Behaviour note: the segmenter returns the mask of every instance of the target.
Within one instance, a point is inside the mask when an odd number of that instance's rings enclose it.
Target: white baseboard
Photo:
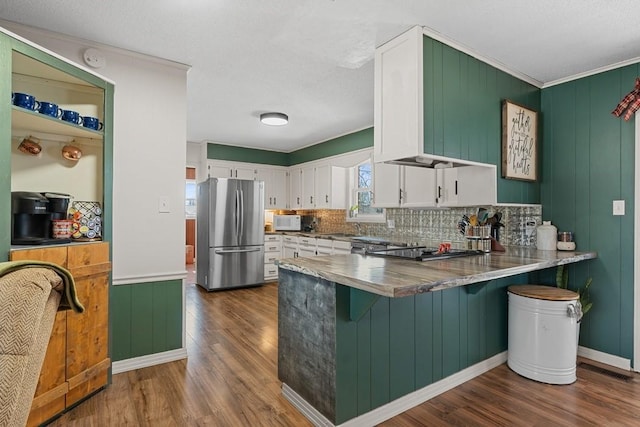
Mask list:
[[[112,364],[112,374],[116,374],[143,368],[187,358],[187,352],[186,348],[172,350],[123,360],[114,362]]]
[[[578,346],[578,356],[593,360],[595,361],[621,369],[631,371],[631,361],[628,359],[595,350],[580,346]]]
[[[507,352],[505,351],[454,374],[437,382],[415,391],[364,414],[340,424],[339,427],[348,427],[371,426],[376,425],[425,402],[494,368],[507,361]],[[333,423],[325,417],[287,385],[282,383],[282,394],[288,400],[317,427],[335,427]]]

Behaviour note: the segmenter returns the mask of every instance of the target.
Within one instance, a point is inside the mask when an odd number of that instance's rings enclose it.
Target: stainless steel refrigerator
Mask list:
[[[257,181],[222,178],[211,178],[198,184],[197,215],[197,249],[196,258],[197,284],[209,291],[262,284],[264,280],[264,181]]]

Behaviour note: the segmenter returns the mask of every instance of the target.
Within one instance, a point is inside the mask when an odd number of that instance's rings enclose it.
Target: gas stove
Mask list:
[[[412,260],[423,261],[471,256],[486,254],[482,251],[478,250],[451,249],[446,252],[439,252],[437,248],[430,248],[423,246],[415,246],[413,247],[372,250],[365,253],[367,255],[386,257],[392,257]]]

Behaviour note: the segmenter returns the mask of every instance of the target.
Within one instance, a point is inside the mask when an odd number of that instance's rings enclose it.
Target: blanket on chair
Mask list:
[[[77,297],[75,282],[70,272],[66,269],[56,264],[44,261],[26,260],[17,261],[0,262],[0,277],[15,271],[25,268],[47,268],[52,270],[59,275],[63,282],[62,298],[59,306],[59,310],[66,310],[71,309],[78,313],[84,312],[84,307]]]

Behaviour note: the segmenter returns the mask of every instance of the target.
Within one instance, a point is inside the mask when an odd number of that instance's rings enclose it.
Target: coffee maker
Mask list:
[[[16,191],[11,193],[11,206],[12,210],[11,221],[11,245],[40,245],[69,243],[71,239],[52,238],[52,220],[67,219],[67,213],[71,196],[66,194],[58,193],[44,193]]]

